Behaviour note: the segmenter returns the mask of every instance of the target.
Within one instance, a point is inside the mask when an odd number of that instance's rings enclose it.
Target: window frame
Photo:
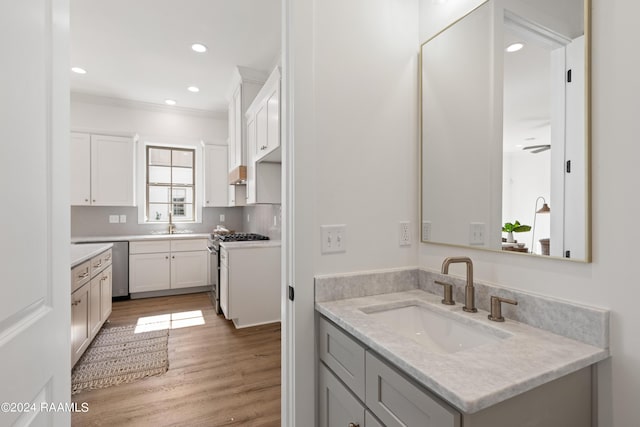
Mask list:
[[[145,144],[145,203],[144,222],[147,224],[159,224],[172,222],[175,223],[194,223],[198,222],[197,213],[197,203],[198,197],[197,192],[198,186],[196,180],[197,151],[195,147],[191,148],[177,146]],[[149,195],[150,187],[155,184],[149,181],[150,156],[149,154],[151,149],[163,150],[170,151],[170,183],[155,183],[157,187],[166,186],[169,191],[168,203],[169,207],[170,218],[165,221],[156,221],[150,220],[150,200]],[[173,178],[173,151],[191,152],[192,156],[191,177],[192,185],[183,184],[174,185]],[[191,205],[191,218],[184,220],[176,220],[174,210],[174,204],[173,189],[191,189],[193,197]],[[188,204],[183,202],[182,205]]]

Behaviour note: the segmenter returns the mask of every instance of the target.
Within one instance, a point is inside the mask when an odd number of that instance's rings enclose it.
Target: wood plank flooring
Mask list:
[[[132,383],[78,393],[72,400],[79,403],[88,402],[88,413],[75,413],[72,417],[72,426],[244,426],[280,426],[280,354],[281,336],[279,323],[235,330],[233,323],[215,314],[207,293],[196,294],[115,302],[110,320],[111,325],[135,324],[140,317],[201,310],[206,324],[170,330],[169,341],[169,354],[170,366],[168,372],[160,376],[147,378]]]

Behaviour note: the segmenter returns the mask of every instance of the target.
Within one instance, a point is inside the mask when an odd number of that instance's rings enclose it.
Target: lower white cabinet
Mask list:
[[[178,239],[174,240],[162,240],[130,242],[129,271],[129,288],[131,294],[139,293],[206,286],[208,282],[207,275],[209,253],[206,248],[207,244],[207,239]]]
[[[86,262],[77,266],[72,269],[71,320],[71,355],[72,367],[77,362],[112,312],[112,281],[111,248]]]
[[[232,243],[232,249],[221,246],[220,255],[221,270],[220,289],[220,302],[221,308],[226,318],[233,320],[235,327],[239,328],[280,321],[281,277],[280,268],[281,250],[280,246],[254,246],[250,243]]]

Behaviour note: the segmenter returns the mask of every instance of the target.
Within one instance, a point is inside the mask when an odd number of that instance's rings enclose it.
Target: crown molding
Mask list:
[[[101,105],[123,107],[149,111],[186,115],[190,116],[203,117],[226,120],[228,115],[227,111],[204,110],[177,106],[169,106],[141,101],[127,99],[102,95],[84,92],[71,91],[71,101],[88,103],[97,105]]]

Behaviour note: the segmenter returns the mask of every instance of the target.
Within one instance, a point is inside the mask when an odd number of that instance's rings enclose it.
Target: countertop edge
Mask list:
[[[153,240],[193,239],[202,239],[207,238],[212,234],[208,233],[178,233],[174,234],[154,234],[132,235],[101,236],[73,237],[71,239],[71,243],[85,243],[108,242],[142,241]]]
[[[70,267],[73,268],[80,264],[113,247],[113,243],[94,243],[96,244],[71,245],[70,251],[71,253],[71,263]]]
[[[551,366],[545,371],[505,387],[495,389],[471,400],[466,399],[448,388],[447,385],[435,380],[423,372],[417,367],[404,360],[400,355],[394,353],[348,323],[330,310],[322,306],[329,303],[315,302],[315,310],[336,324],[360,341],[367,347],[384,357],[398,369],[406,374],[419,384],[425,387],[456,408],[466,414],[472,414],[487,408],[559,378],[606,359],[610,356],[609,349],[599,348],[591,346],[594,350],[579,358],[569,361],[563,366]]]

